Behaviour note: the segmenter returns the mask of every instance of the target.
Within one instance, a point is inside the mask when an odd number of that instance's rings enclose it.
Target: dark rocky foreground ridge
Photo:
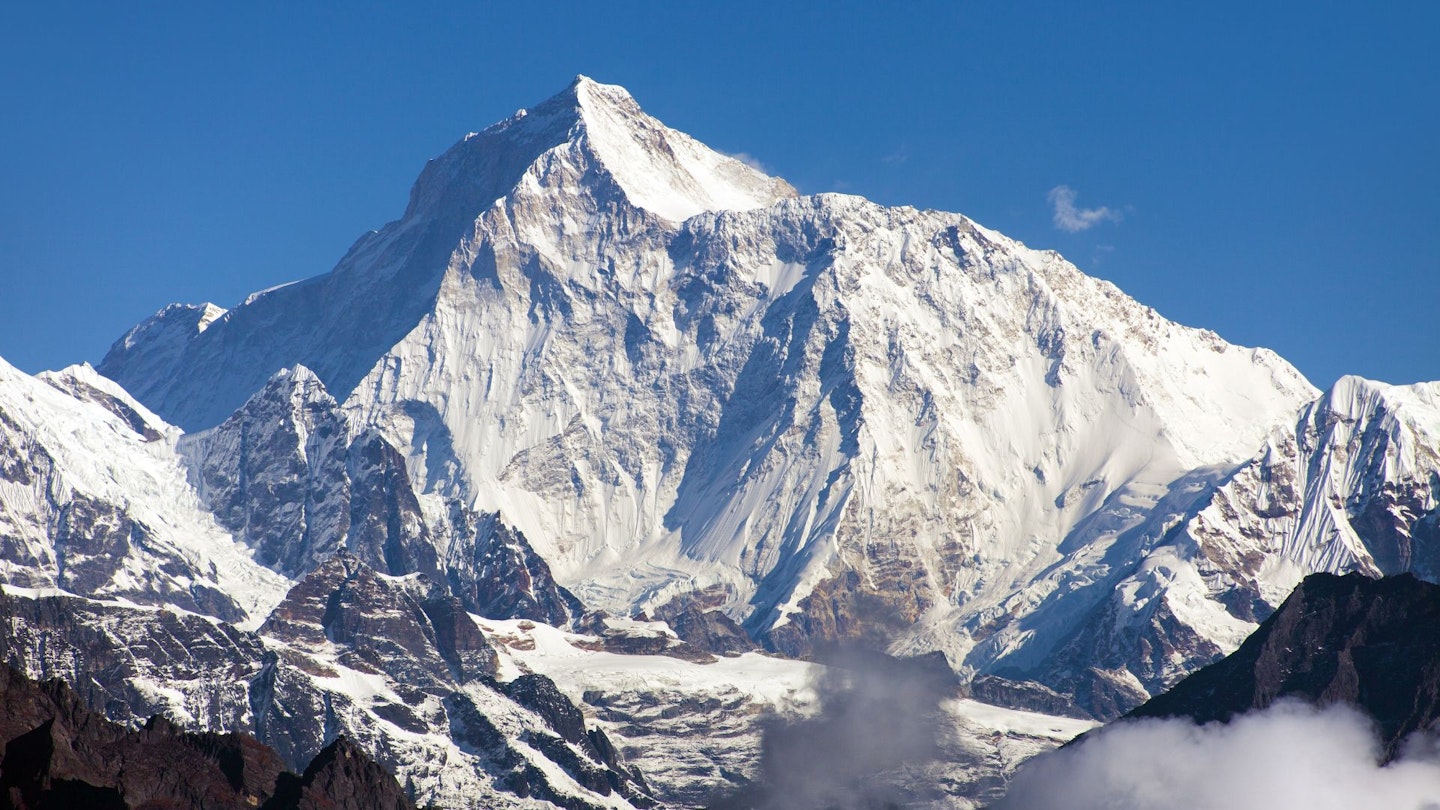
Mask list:
[[[1440,587],[1407,574],[1375,580],[1354,573],[1342,576],[1310,574],[1275,613],[1231,655],[1194,673],[1169,691],[1140,706],[1126,717],[1190,717],[1198,722],[1225,721],[1245,712],[1268,707],[1283,698],[1298,698],[1324,705],[1343,702],[1361,709],[1375,719],[1387,762],[1399,753],[1401,743],[1411,732],[1435,728],[1440,714]]]
[[[224,810],[228,808],[260,808],[267,810],[408,810],[415,807],[392,775],[344,737],[338,738],[318,754],[300,776],[286,770],[278,753],[246,734],[187,733],[159,715],[138,730],[127,729],[92,712],[69,686],[59,679],[36,683],[6,664],[0,668],[0,742],[5,743],[0,769],[0,807],[27,810],[85,808],[124,810],[148,808]]]

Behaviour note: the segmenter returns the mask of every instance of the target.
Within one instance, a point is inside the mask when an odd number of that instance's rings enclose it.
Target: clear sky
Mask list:
[[[252,291],[328,271],[358,235],[399,216],[421,166],[464,135],[557,92],[577,73],[626,86],[649,113],[719,149],[752,157],[805,192],[846,191],[886,203],[958,211],[1035,247],[1053,248],[1176,321],[1215,330],[1231,342],[1272,347],[1323,388],[1345,372],[1397,383],[1440,379],[1440,46],[1440,1],[1408,3],[505,3],[7,3],[0,11],[0,356],[30,372],[99,358],[128,327],[171,301],[235,303]]]

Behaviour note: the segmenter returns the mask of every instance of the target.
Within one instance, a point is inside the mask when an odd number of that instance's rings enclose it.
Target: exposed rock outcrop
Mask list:
[[[507,619],[527,619],[563,627],[580,617],[585,611],[579,599],[555,581],[549,566],[536,552],[522,533],[503,522],[498,512],[475,514],[456,504],[451,504],[451,545],[445,561],[448,579],[452,590],[468,609],[488,618]]]
[[[743,629],[721,609],[729,600],[728,589],[717,586],[677,596],[654,611],[654,618],[667,622],[680,639],[698,648],[720,655],[731,655],[757,649],[757,645]]]
[[[413,810],[415,805],[392,776],[347,738],[342,736],[321,751],[299,777],[286,773],[281,778],[275,795],[262,810],[347,810]]]
[[[1440,715],[1440,587],[1405,575],[1375,580],[1353,573],[1342,576],[1315,574],[1308,577],[1281,606],[1234,654],[1193,674],[1172,689],[1137,708],[1128,717],[1189,716],[1198,722],[1225,721],[1238,714],[1266,707],[1283,698],[1296,698],[1321,704],[1345,703],[1362,709],[1376,721],[1387,759],[1396,755],[1404,738],[1414,731],[1436,728]]]
[[[970,696],[979,701],[990,704],[1051,715],[1081,718],[1090,718],[1089,713],[1079,708],[1069,696],[1057,692],[1039,683],[1028,680],[1015,680],[993,675],[985,675],[974,678],[969,685]]]
[[[261,628],[260,633],[303,649],[321,649],[330,643],[340,648],[339,659],[361,670],[379,668],[400,682],[422,688],[435,688],[452,681],[460,683],[495,674],[496,653],[457,601],[419,576],[392,578],[379,573],[345,550],[337,552],[296,586]]]

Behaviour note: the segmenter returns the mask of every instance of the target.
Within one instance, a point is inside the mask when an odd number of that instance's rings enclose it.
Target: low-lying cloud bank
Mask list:
[[[1266,710],[1239,717],[1230,723],[1198,726],[1188,719],[1142,720],[1115,724],[1074,746],[1037,757],[1019,771],[1008,793],[994,810],[1237,810],[1357,810],[1440,810],[1440,741],[1432,737],[1413,737],[1400,757],[1382,768],[1379,742],[1367,718],[1351,708],[1336,706],[1320,709],[1296,702],[1283,702]]]

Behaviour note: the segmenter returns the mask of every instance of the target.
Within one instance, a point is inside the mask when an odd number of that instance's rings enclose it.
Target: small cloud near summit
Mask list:
[[[769,168],[757,158],[750,154],[744,151],[733,153],[724,153],[726,156],[736,160],[755,170],[767,175],[771,173]]]
[[[1056,228],[1072,234],[1087,230],[1102,222],[1119,222],[1123,218],[1120,212],[1104,206],[1093,208],[1080,208],[1075,203],[1078,193],[1067,185],[1059,185],[1048,192],[1047,198],[1053,207],[1053,222]]]
[[[888,166],[899,166],[908,162],[910,155],[910,151],[908,145],[903,145],[893,152],[881,158],[881,162]]]

